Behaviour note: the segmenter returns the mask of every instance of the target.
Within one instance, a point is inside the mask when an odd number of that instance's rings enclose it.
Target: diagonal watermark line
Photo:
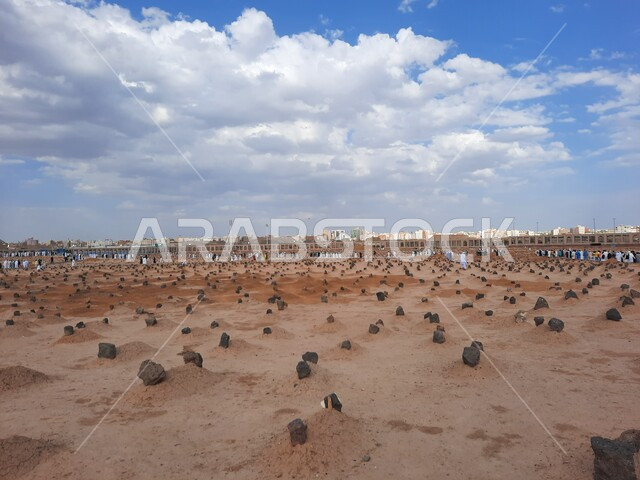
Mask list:
[[[525,71],[518,80],[517,80],[484,120],[478,129],[482,130],[487,123],[501,106],[507,98],[529,72],[556,39],[566,26],[568,23],[564,23],[561,27],[533,61],[529,65]],[[462,147],[437,178],[435,182],[439,182],[448,170],[458,159],[464,152],[470,142],[465,142]]]
[[[121,79],[119,75],[107,59],[102,54],[90,39],[78,25],[74,24],[75,27],[89,44],[105,64],[116,77],[121,85],[126,89],[146,114],[152,122],[166,138],[182,158],[191,168],[202,181],[205,182],[205,180],[196,168],[189,160],[164,129],[155,119],[141,101],[130,88]]]
[[[537,421],[547,434],[555,443],[563,453],[563,454],[568,455],[567,451],[563,447],[527,403],[497,367],[488,355],[481,349],[479,349],[481,354],[487,359],[490,364],[496,371],[520,401]],[[476,341],[474,339],[463,325],[442,300],[440,297],[436,297],[438,300],[449,314],[457,323],[464,332],[472,342]]]
[[[109,409],[80,444],[74,452],[75,455],[88,441],[99,427],[115,408],[121,400],[137,381],[139,374],[145,371],[149,363],[147,363],[143,369],[136,375],[128,386],[116,400]],[[150,359],[154,360],[167,344],[173,336],[181,327],[190,314],[187,314],[183,319],[170,334],[163,344],[158,349]],[[192,314],[196,308],[202,300],[198,300],[192,309]]]

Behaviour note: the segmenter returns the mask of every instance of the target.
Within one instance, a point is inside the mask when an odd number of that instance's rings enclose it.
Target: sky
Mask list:
[[[471,217],[478,231],[481,217],[490,217],[495,227],[506,217],[515,217],[515,229],[581,225],[609,228],[615,223],[640,225],[640,2],[625,1],[589,2],[408,0],[387,1],[175,1],[161,0],[108,2],[31,0],[0,0],[0,239],[133,239],[142,217],[157,217],[165,236],[196,235],[200,230],[177,228],[178,218],[206,218],[214,225],[214,235],[225,235],[231,218],[250,217],[259,235],[270,218],[299,218],[311,225],[323,218],[385,218],[385,231],[400,218],[421,218],[438,230],[451,218]]]

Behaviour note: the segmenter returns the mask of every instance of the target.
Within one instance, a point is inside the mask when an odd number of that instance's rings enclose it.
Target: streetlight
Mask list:
[[[616,219],[617,218],[613,217],[613,233],[617,232],[616,231]]]

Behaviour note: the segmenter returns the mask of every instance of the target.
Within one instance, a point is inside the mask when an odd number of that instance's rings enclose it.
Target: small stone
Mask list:
[[[311,370],[307,362],[305,361],[301,361],[297,363],[296,369],[297,375],[299,379],[302,379],[309,376],[311,374]]]
[[[65,336],[69,336],[73,334],[74,334],[74,327],[70,325],[66,325],[68,326],[64,326],[63,330]]]
[[[273,313],[272,309],[270,308],[266,310],[266,314],[268,314],[268,315]]]
[[[404,311],[402,307],[400,306],[398,306],[395,312],[396,316],[404,316]]]
[[[538,298],[534,307],[534,310],[537,310],[543,308],[549,308],[549,305],[546,299],[542,297],[538,297]]]
[[[464,364],[469,366],[474,367],[479,364],[480,356],[480,350],[475,347],[465,347],[463,350],[462,357]]]
[[[153,362],[152,360],[146,360],[141,363],[138,374],[138,377],[142,379],[145,386],[154,385],[158,384],[166,377],[166,373],[164,369],[161,364]]]
[[[384,301],[386,297],[384,292],[377,292],[376,295],[378,301]]]
[[[215,328],[219,327],[219,323],[215,320],[211,322],[210,327],[211,329],[215,329]]]
[[[102,319],[102,323],[105,324],[109,324],[109,319],[106,317]]]
[[[335,319],[333,315],[329,315],[326,320],[328,324],[329,323],[334,323],[335,321]]]
[[[225,332],[223,332],[220,339],[219,346],[226,349],[227,348],[229,347],[230,341],[230,336]]]
[[[564,328],[564,323],[563,321],[556,318],[551,318],[548,323],[549,327],[551,331],[561,332]]]
[[[136,314],[140,315],[145,313],[145,311],[143,307],[137,307],[136,310],[135,309]]]
[[[151,315],[144,319],[147,327],[153,326],[157,324],[157,320],[155,316]]]
[[[203,362],[203,358],[201,354],[196,352],[191,351],[187,351],[181,356],[183,356],[183,360],[185,364],[192,363],[196,365],[198,367],[202,368]]]
[[[376,325],[380,326],[384,326],[384,322],[380,319],[376,321]]]
[[[379,331],[380,330],[378,326],[374,324],[370,324],[369,328],[368,330],[370,334],[377,334]]]
[[[516,323],[522,323],[526,321],[527,317],[527,312],[522,310],[519,310],[514,316]]]
[[[483,293],[477,293],[475,297],[475,300],[479,300],[484,298],[485,296],[485,294]]]
[[[631,298],[640,298],[640,291],[634,289],[630,289],[630,294]]]
[[[471,347],[477,348],[482,351],[484,351],[483,344],[482,342],[475,340],[473,340],[470,346]]]
[[[441,331],[441,330],[437,330],[433,332],[433,342],[436,343],[441,344],[445,342],[445,337],[444,332]]]
[[[424,314],[423,319],[430,319],[432,316],[432,312],[428,312]]]
[[[591,437],[591,446],[594,453],[594,480],[638,480],[640,477],[640,458],[639,454],[640,446],[640,430],[629,430],[622,433],[618,439],[612,440],[601,437]]]
[[[322,399],[321,406],[324,408],[329,409],[329,406],[331,406],[331,409],[336,411],[341,412],[343,406],[339,398],[335,392],[333,392]]]
[[[535,317],[534,318],[534,322],[536,326],[539,326],[543,324],[544,322],[544,317],[542,316],[537,316]]]
[[[324,303],[328,303],[328,296],[326,295],[322,295],[321,298],[321,302]]]
[[[268,335],[272,334],[272,330],[271,327],[264,327],[263,329],[263,333],[264,335]]]
[[[610,308],[606,313],[606,319],[609,320],[615,321],[619,321],[622,319],[621,315],[617,309],[615,308]]]
[[[306,352],[302,355],[302,359],[307,362],[310,362],[316,364],[318,363],[319,355],[315,352]]]
[[[515,304],[516,302],[516,298],[513,296],[512,295],[509,299],[509,303],[511,304]]]
[[[437,313],[433,313],[430,318],[430,323],[440,323],[439,314]]]
[[[473,308],[473,303],[471,302],[466,302],[462,303],[462,310],[466,309],[467,308]]]
[[[307,439],[307,425],[299,418],[297,418],[292,421],[287,426],[290,436],[290,441],[292,446],[301,445],[305,443]]]
[[[191,328],[189,327],[184,327],[183,329],[182,327],[181,333],[184,334],[190,334],[191,332]]]
[[[279,311],[281,311],[285,309],[287,305],[285,301],[281,299],[280,299],[278,300],[277,301],[277,307]]]
[[[494,310],[486,310],[485,313],[486,316],[492,316],[494,312],[492,311]]]
[[[592,285],[595,286],[599,285],[600,283],[599,279],[597,278],[595,278],[591,280]]]
[[[109,343],[99,343],[98,358],[102,358],[113,359],[116,357],[117,352],[116,345]]]
[[[571,298],[578,299],[578,297],[576,293],[572,290],[570,290],[566,292],[564,297],[566,301],[567,300]]]
[[[349,340],[345,340],[341,343],[340,348],[342,349],[351,350],[351,348],[352,346],[350,341]]]
[[[75,327],[78,329],[81,329],[86,327],[85,323],[81,321],[79,323],[78,321]]]
[[[627,296],[623,296],[622,299],[622,307],[624,307],[628,305],[635,305],[635,303],[631,297]]]
[[[371,459],[372,458],[368,455],[365,455],[362,457],[362,461],[365,462],[365,463],[370,461]]]

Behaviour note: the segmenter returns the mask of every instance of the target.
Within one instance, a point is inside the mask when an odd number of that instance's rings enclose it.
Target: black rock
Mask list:
[[[544,322],[544,317],[542,316],[538,316],[534,317],[535,326],[539,326],[543,324]]]
[[[596,286],[600,284],[599,279],[597,278],[595,278],[591,280],[591,284],[594,286]]]
[[[565,292],[565,297],[564,295],[565,300],[572,298],[578,299],[578,297],[576,293],[572,290],[568,290],[570,291]]]
[[[623,296],[622,299],[622,307],[624,307],[628,305],[635,305],[635,303],[631,297],[627,296]]]
[[[272,330],[271,327],[264,327],[263,330],[263,334],[267,335],[272,334]]]
[[[166,373],[164,369],[161,364],[153,362],[152,360],[146,360],[141,363],[138,374],[138,377],[142,379],[145,386],[154,385],[159,383],[166,377]]]
[[[210,327],[211,329],[215,329],[215,328],[219,327],[219,323],[215,320],[211,322]]]
[[[384,292],[377,292],[376,295],[378,301],[384,301],[386,297]]]
[[[634,289],[630,289],[630,294],[631,298],[640,298],[640,291],[638,291]]]
[[[617,309],[615,308],[610,308],[606,313],[606,319],[615,321],[619,321],[622,319],[621,315]]]
[[[184,364],[193,363],[198,367],[202,368],[203,362],[203,358],[201,354],[196,352],[191,351],[187,351],[182,355],[183,357]]]
[[[152,326],[157,324],[157,320],[155,316],[151,315],[146,318],[145,319],[146,326]]]
[[[509,303],[511,304],[515,304],[516,302],[516,298],[513,296],[512,295],[509,299]]]
[[[485,294],[481,293],[477,293],[475,297],[475,300],[479,300],[484,298],[485,296]]]
[[[323,398],[321,404],[323,408],[329,408],[329,404],[331,404],[331,409],[336,410],[341,413],[342,409],[342,404],[336,393],[331,393]]]
[[[549,308],[549,305],[547,301],[542,297],[538,297],[538,298],[534,307],[534,310],[537,310],[543,308]]]
[[[181,333],[184,334],[190,334],[191,332],[191,328],[189,327],[184,327],[183,329],[182,327]]]
[[[463,363],[469,366],[474,367],[479,363],[480,357],[480,350],[475,347],[465,347],[462,354]]]
[[[7,326],[11,326],[15,324],[14,320],[12,319],[7,319],[5,322],[5,323]]]
[[[424,314],[423,319],[430,319],[432,316],[432,312],[428,312]]]
[[[326,295],[322,295],[321,298],[321,302],[324,303],[328,303],[328,296]]]
[[[561,332],[564,328],[564,323],[563,321],[556,318],[551,318],[548,323],[549,327],[551,331]]]
[[[79,323],[78,321],[75,327],[78,329],[81,329],[86,327],[85,323],[81,321]]]
[[[108,324],[109,323],[109,319],[106,317],[102,319],[102,323],[104,324]]]
[[[582,290],[582,294],[588,294],[589,292],[588,288],[583,288]]]
[[[228,348],[230,343],[230,336],[225,332],[223,332],[220,339],[219,346],[223,348]]]
[[[100,358],[115,359],[117,352],[116,345],[109,343],[99,343],[98,357]]]
[[[307,362],[310,362],[316,364],[318,363],[319,355],[315,352],[306,352],[302,355],[302,359]]]
[[[440,330],[437,330],[433,332],[433,342],[436,343],[441,344],[445,342],[445,337],[444,332]]]
[[[64,335],[67,336],[72,335],[74,332],[74,327],[70,325],[66,325],[68,326],[64,326],[63,331],[64,331]]]
[[[307,362],[305,361],[301,361],[297,363],[296,369],[297,375],[299,379],[303,379],[311,374],[311,370]]]
[[[640,458],[639,454],[640,446],[640,430],[629,430],[622,433],[618,439],[612,440],[597,436],[591,438],[591,446],[594,453],[594,480],[638,480],[640,477]]]
[[[281,311],[285,309],[287,305],[285,301],[281,299],[280,299],[278,300],[277,301],[277,307],[279,311]]]
[[[266,310],[266,314],[271,314],[273,313],[272,308],[271,310],[270,308]]]
[[[399,305],[396,309],[396,313],[395,311],[396,316],[404,316],[404,311],[402,307],[400,306]]]
[[[494,310],[486,310],[485,313],[486,316],[492,316],[494,312],[492,311]]]
[[[430,318],[430,323],[440,323],[439,314],[437,313],[433,313]]]
[[[350,350],[352,346],[350,341],[349,340],[345,340],[341,343],[340,348],[348,350]]]
[[[473,303],[471,302],[466,302],[462,303],[462,310],[466,309],[467,308],[473,308]]]
[[[368,330],[370,334],[377,334],[379,331],[380,330],[378,326],[374,324],[370,324],[369,328]]]
[[[384,322],[380,319],[376,321],[376,325],[380,326],[384,326]]]
[[[299,418],[297,418],[292,421],[287,426],[290,436],[291,446],[301,445],[305,443],[307,439],[307,425]]]
[[[475,340],[473,340],[470,346],[471,347],[477,348],[482,351],[484,351],[483,344],[482,342]]]
[[[333,315],[329,315],[326,320],[328,324],[329,323],[334,323],[335,321],[335,319]]]

